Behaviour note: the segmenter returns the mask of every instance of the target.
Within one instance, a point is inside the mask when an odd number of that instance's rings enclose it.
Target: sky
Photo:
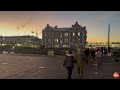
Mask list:
[[[32,31],[36,32],[37,30],[38,34],[39,39],[40,38],[42,37],[42,33],[41,32],[46,26],[48,24],[53,27],[57,25],[59,29],[59,27],[71,27],[71,25],[75,24],[76,20],[81,26],[86,26],[87,32],[87,41],[90,42],[107,42],[108,32],[108,24],[110,24],[110,41],[113,42],[120,42],[120,21],[120,11],[0,11],[0,35],[5,36],[13,36],[20,35],[18,36],[25,35],[34,35],[35,37],[35,33],[31,33]]]

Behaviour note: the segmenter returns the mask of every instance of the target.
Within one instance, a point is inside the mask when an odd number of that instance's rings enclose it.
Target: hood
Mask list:
[[[74,56],[74,54],[66,54],[66,56]]]

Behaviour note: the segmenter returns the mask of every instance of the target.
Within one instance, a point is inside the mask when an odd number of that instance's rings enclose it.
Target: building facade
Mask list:
[[[49,25],[48,23],[44,30],[42,30],[42,39],[43,45],[47,48],[76,48],[80,46],[84,46],[86,45],[87,33],[86,27],[82,27],[82,26],[77,23],[79,22],[77,22],[73,25],[71,26],[73,27],[59,28],[57,26],[53,27],[49,26]]]

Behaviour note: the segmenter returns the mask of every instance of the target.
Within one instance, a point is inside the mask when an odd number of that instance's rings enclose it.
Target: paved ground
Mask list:
[[[65,67],[63,67],[64,56],[55,56],[37,55],[33,55],[15,54],[11,54],[3,53],[5,54],[0,54],[0,79],[66,79],[67,77],[67,71]],[[90,65],[92,64],[85,65],[84,70],[84,74],[83,78],[86,79],[114,79],[112,75],[114,71],[115,72],[116,71],[120,73],[120,63],[115,63],[112,59],[112,57],[104,57],[103,60],[103,64],[98,67],[98,66],[99,65],[95,64]],[[72,78],[75,79],[79,78],[78,77],[77,75],[76,64],[75,67],[73,70]]]

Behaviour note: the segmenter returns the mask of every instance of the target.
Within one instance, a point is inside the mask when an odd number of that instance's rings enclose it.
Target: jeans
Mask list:
[[[68,73],[68,78],[66,79],[71,79],[72,71],[73,71],[73,67],[67,67]]]

